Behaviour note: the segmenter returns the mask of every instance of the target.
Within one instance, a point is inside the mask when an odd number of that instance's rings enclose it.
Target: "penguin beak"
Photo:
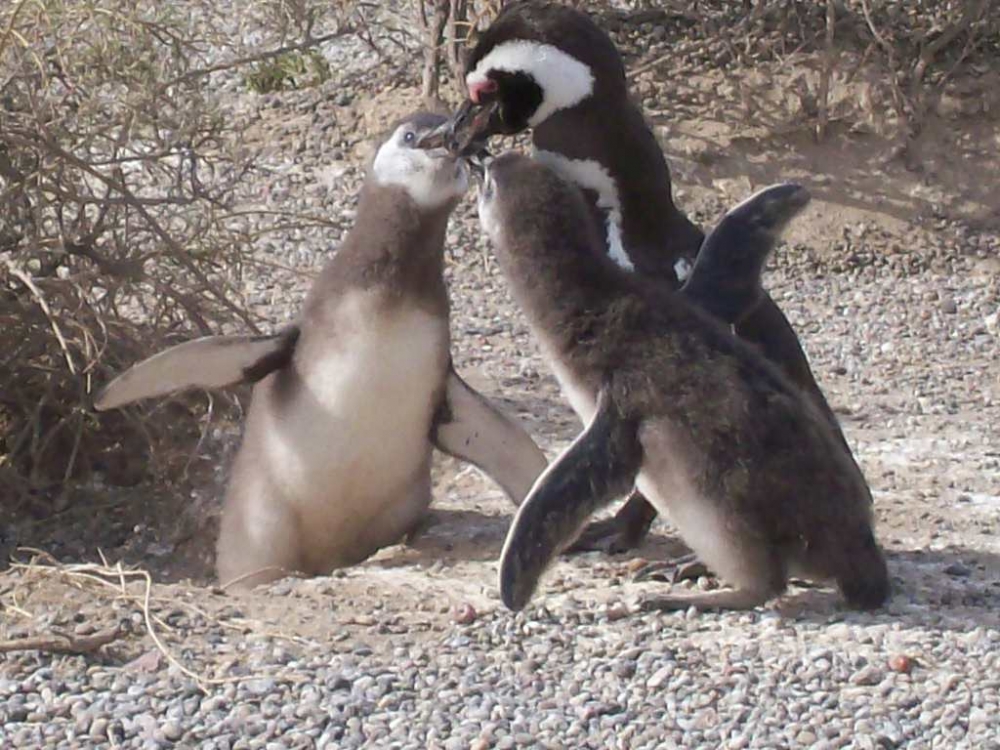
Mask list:
[[[463,157],[465,162],[470,170],[481,183],[484,180],[487,166],[487,161],[490,157],[489,153],[484,150],[481,154],[474,154]]]
[[[484,141],[478,141],[467,145],[463,153],[458,157],[462,160],[477,179],[481,181],[485,178],[485,173],[488,166],[493,157],[486,147]]]
[[[494,126],[495,116],[499,110],[499,102],[495,100],[486,104],[479,104],[467,99],[447,123],[448,129],[447,146],[452,152],[464,157],[483,150],[487,139],[498,131]]]
[[[438,126],[418,135],[415,147],[424,150],[430,150],[445,149],[448,145],[449,138],[451,133],[450,120],[442,123]]]

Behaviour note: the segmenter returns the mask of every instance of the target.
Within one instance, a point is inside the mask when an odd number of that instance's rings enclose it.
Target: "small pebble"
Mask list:
[[[453,618],[455,623],[462,625],[468,625],[476,621],[477,615],[475,608],[470,603],[463,603],[457,607]]]

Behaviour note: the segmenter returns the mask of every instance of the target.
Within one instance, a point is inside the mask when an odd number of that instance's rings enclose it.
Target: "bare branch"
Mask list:
[[[328,34],[317,37],[308,38],[300,42],[287,45],[260,53],[241,57],[204,68],[187,72],[159,86],[159,92],[165,92],[179,84],[188,83],[215,73],[230,70],[273,59],[289,53],[304,51],[333,40],[357,32],[354,26],[348,25]]]
[[[824,139],[829,121],[829,97],[830,83],[835,63],[835,55],[834,43],[836,19],[835,0],[826,0],[826,12],[824,58],[818,97],[818,119],[816,127],[816,139],[818,143]]]

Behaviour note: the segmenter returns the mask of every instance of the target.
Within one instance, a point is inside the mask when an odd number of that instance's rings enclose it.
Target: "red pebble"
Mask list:
[[[894,654],[888,660],[888,667],[893,671],[900,673],[909,674],[913,667],[913,660],[908,656],[901,654]]]
[[[466,603],[457,607],[454,619],[457,624],[466,625],[473,623],[477,617],[477,613],[475,609],[471,604]]]

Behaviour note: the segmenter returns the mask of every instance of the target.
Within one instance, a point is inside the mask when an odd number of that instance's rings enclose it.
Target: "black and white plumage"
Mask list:
[[[670,172],[662,152],[639,107],[630,99],[623,61],[609,36],[586,14],[558,3],[533,1],[511,3],[482,34],[466,62],[468,98],[451,121],[451,146],[462,152],[492,136],[517,133],[530,128],[536,158],[584,190],[589,209],[600,221],[606,252],[621,267],[675,290],[687,281],[699,302],[733,326],[738,336],[753,343],[814,401],[839,433],[837,421],[813,375],[798,338],[780,309],[763,289],[734,298],[733,283],[718,284],[717,264],[696,261],[705,236],[673,203]],[[579,547],[622,551],[640,542],[656,513],[640,496],[635,494],[610,524],[597,525],[583,534]],[[731,253],[731,243],[718,243],[724,257]],[[729,241],[740,242],[738,232]]]
[[[663,279],[674,288],[685,278],[701,243],[702,233],[674,206],[670,173],[656,139],[629,94],[622,59],[610,38],[587,15],[556,3],[525,2],[509,5],[482,35],[468,59],[466,82],[469,93],[466,122],[472,123],[474,110],[486,109],[491,115],[467,131],[459,123],[457,137],[474,139],[493,134],[512,134],[531,127],[535,156],[589,192],[591,206],[601,217],[609,255],[624,268]]]

